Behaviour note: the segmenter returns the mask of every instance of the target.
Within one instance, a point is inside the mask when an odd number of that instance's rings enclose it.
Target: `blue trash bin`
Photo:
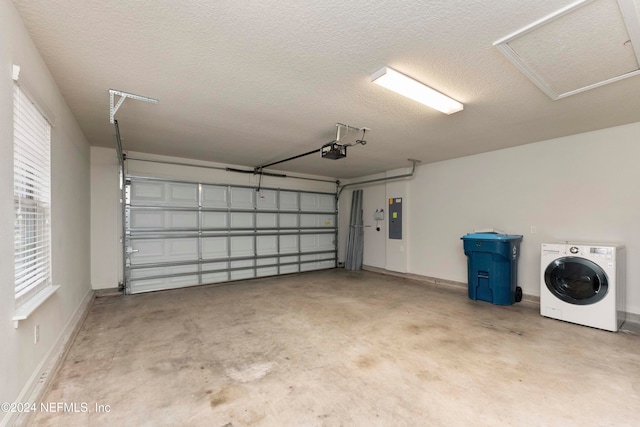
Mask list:
[[[468,258],[468,294],[470,299],[490,302],[496,305],[509,305],[522,300],[522,290],[517,285],[517,263],[519,256],[519,248],[523,235],[512,235],[492,233],[469,233],[462,237],[465,254]]]

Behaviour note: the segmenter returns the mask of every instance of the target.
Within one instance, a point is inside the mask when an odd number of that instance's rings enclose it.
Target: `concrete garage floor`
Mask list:
[[[124,297],[97,298],[44,401],[87,405],[88,413],[38,413],[35,424],[45,426],[368,426],[636,426],[640,424],[640,336],[636,333],[612,333],[543,318],[532,302],[505,307],[469,300],[463,288],[440,286],[368,272],[348,272],[342,269]],[[109,412],[95,412],[95,405],[109,405]]]

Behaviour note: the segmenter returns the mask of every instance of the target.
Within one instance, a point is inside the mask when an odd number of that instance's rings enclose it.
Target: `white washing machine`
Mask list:
[[[625,249],[623,245],[606,244],[560,243],[558,244],[542,244],[541,253],[541,284],[540,303],[541,315],[578,324],[616,332],[625,320],[626,285],[625,280]]]

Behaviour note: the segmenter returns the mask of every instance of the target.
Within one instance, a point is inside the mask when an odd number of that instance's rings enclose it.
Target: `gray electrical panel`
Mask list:
[[[389,239],[402,239],[402,198],[389,198]]]

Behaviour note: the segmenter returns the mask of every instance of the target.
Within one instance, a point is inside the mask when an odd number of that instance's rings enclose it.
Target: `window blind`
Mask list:
[[[50,140],[51,126],[19,86],[15,83],[14,89],[14,251],[16,308],[22,305],[51,283],[50,208],[51,204],[50,165]]]

